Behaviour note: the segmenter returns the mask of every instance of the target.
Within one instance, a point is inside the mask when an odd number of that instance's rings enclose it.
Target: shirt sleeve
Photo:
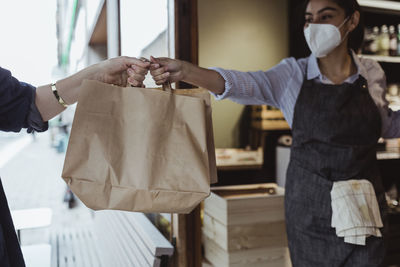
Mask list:
[[[20,82],[11,75],[10,71],[0,68],[0,130],[18,132],[23,128],[27,128],[28,132],[36,131],[40,132],[48,129],[48,123],[43,121],[35,104],[35,92],[36,88],[26,83]]]
[[[368,85],[370,89],[370,93],[373,99],[379,110],[381,116],[382,124],[382,134],[381,134],[383,138],[396,138],[400,137],[400,111],[394,111],[389,108],[389,103],[386,99],[386,93],[387,87],[386,80],[386,76],[383,70],[380,65],[376,61],[372,60],[364,60],[364,66],[366,67],[368,74]]]
[[[232,70],[227,70],[220,68],[211,68],[219,73],[225,79],[225,91],[219,95],[213,94],[217,100],[221,100],[227,98],[238,103],[248,105],[268,105],[281,108],[284,97],[288,88],[294,73],[298,68],[295,67],[297,63],[294,58],[288,58],[283,60],[276,66],[264,72],[263,71],[251,72],[243,72]]]

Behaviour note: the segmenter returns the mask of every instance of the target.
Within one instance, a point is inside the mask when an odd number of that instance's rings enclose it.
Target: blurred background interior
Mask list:
[[[49,132],[39,134],[15,133],[0,133],[0,172],[28,267],[82,266],[86,267],[113,266],[164,266],[189,267],[212,266],[290,266],[284,226],[283,209],[283,191],[291,141],[290,130],[280,111],[268,106],[242,106],[229,101],[213,102],[213,118],[219,181],[210,198],[188,215],[166,214],[144,214],[110,211],[93,212],[84,206],[72,193],[61,178],[61,173],[74,113],[74,106],[51,121]],[[166,56],[186,60],[204,67],[220,67],[245,71],[267,70],[288,56],[303,57],[309,54],[304,40],[297,0],[56,0],[13,0],[3,1],[0,11],[0,34],[3,38],[0,47],[0,66],[10,70],[15,77],[36,86],[48,84],[102,60],[122,55],[139,57]],[[366,34],[361,56],[376,59],[386,72],[388,83],[387,98],[393,109],[400,109],[400,1],[359,0],[365,13]],[[398,139],[382,140],[377,153],[384,179],[389,207],[389,248],[386,261],[388,266],[400,266],[400,213],[398,190],[400,178],[400,152]],[[270,214],[277,231],[261,233],[258,229],[269,229],[271,221],[260,223],[252,220],[252,213],[263,212]],[[218,214],[225,213],[228,219],[232,213],[244,217],[239,226],[232,221],[221,221]],[[241,209],[216,210],[217,203],[225,203],[228,208],[232,199],[238,202]],[[145,81],[146,87],[155,87],[149,76]],[[190,88],[188,84],[178,83],[175,88]],[[280,199],[276,203],[270,199]]]

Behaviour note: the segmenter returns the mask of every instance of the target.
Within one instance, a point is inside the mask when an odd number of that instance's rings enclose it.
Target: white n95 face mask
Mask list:
[[[341,38],[341,34],[339,30],[349,18],[346,18],[341,25],[337,27],[331,24],[310,24],[304,31],[304,35],[308,45],[312,53],[318,58],[324,57],[328,55],[331,51],[341,44],[345,37]]]

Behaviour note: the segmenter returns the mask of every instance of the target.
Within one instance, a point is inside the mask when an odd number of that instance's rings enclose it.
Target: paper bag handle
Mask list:
[[[162,90],[168,92],[172,92],[172,90],[171,83],[168,81],[164,83],[162,87],[164,89]],[[142,57],[139,59],[144,62],[150,62],[150,60],[146,59],[148,58]]]
[[[173,92],[172,91],[171,83],[168,81],[164,83],[162,87],[163,87],[163,91],[169,92]]]

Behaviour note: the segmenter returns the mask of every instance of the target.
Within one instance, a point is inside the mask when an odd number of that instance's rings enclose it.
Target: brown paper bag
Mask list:
[[[206,90],[201,89],[179,90],[168,92],[159,89],[125,88],[92,81],[84,81],[82,85],[65,160],[62,176],[72,190],[86,206],[95,210],[110,209],[144,212],[188,213],[210,194],[210,183],[216,182],[216,168],[211,116],[210,96]]]

